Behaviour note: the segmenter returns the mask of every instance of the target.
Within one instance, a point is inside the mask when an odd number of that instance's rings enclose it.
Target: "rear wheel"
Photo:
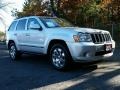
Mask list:
[[[59,70],[63,70],[68,69],[68,68],[70,64],[71,59],[70,61],[71,58],[70,57],[69,51],[65,48],[66,47],[60,44],[57,44],[53,45],[53,46],[50,51],[50,59],[52,64],[55,68]]]
[[[14,43],[10,43],[9,48],[9,54],[12,60],[15,61],[13,60],[18,60],[20,58],[21,54],[18,50],[17,52],[17,49]]]

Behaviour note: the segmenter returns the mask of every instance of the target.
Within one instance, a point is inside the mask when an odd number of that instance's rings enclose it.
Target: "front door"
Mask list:
[[[30,28],[31,23],[33,25],[37,25],[38,27],[38,24],[41,28],[41,26],[38,20],[34,18],[29,18],[27,26],[27,29],[29,32],[30,37],[29,42],[29,51],[39,53],[43,53],[44,48],[45,38],[44,30],[42,30],[35,28]]]

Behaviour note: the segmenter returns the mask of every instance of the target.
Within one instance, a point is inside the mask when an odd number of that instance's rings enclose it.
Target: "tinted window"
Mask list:
[[[23,20],[19,20],[19,22],[18,22],[16,30],[25,30],[26,23],[27,19],[21,19]]]
[[[10,26],[8,30],[9,31],[10,31],[14,30],[17,22],[18,21],[14,21]]]
[[[31,18],[28,20],[27,29],[31,28],[30,27],[31,22],[32,23],[37,24],[40,26],[39,22],[34,18]]]

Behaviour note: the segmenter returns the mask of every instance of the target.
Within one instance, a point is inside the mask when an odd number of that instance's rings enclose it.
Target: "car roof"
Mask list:
[[[45,16],[25,16],[27,17],[23,17],[15,19],[14,21],[17,21],[22,19],[35,18],[41,18],[39,19],[44,18],[55,18],[57,17]]]

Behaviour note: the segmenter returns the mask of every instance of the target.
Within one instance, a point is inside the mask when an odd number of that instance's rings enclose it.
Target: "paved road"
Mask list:
[[[36,56],[32,55],[32,56],[27,55],[23,55],[23,56],[20,61],[12,62],[11,62],[9,57],[8,52],[5,47],[5,45],[0,45],[0,90],[26,90],[30,89],[37,90],[44,90],[42,89],[49,90],[59,90],[63,89],[68,90],[92,90],[120,90],[120,60],[119,49],[116,49],[114,56],[108,60],[104,62],[98,64],[97,68],[96,65],[87,67],[81,67],[81,65],[79,64],[72,66],[71,65],[72,69],[67,72],[60,72],[53,69],[46,58],[41,56]]]

